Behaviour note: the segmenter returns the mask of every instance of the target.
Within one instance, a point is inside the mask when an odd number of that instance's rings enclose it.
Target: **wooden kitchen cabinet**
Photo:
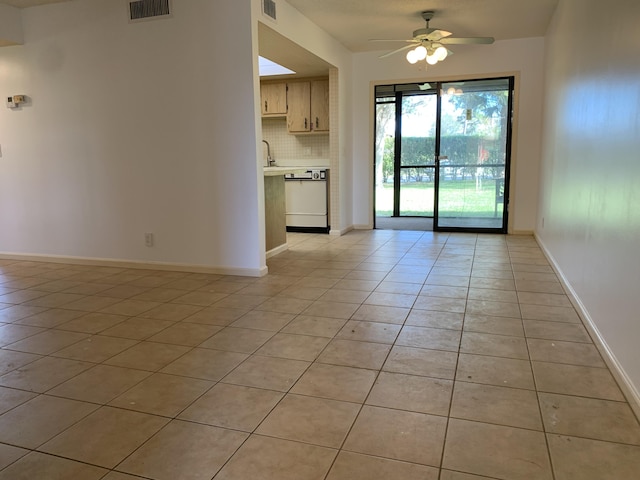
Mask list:
[[[296,133],[329,132],[329,84],[328,80],[314,80],[306,82],[292,82],[288,84],[287,99],[288,103],[287,122],[287,126],[290,133]]]
[[[260,85],[261,101],[261,112],[262,116],[283,116],[287,114],[287,83],[266,83]]]
[[[317,80],[311,82],[311,110],[312,130],[318,132],[329,132],[329,84],[328,80]]]
[[[289,132],[309,132],[311,128],[310,120],[311,116],[310,89],[310,82],[294,82],[288,84],[287,98],[289,106],[287,114],[287,125]]]

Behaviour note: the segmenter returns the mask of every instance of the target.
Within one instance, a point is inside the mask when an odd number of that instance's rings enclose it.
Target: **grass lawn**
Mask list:
[[[498,204],[496,213],[496,180],[486,179],[477,187],[475,180],[448,180],[440,182],[439,213],[441,217],[493,217],[502,215],[503,203]],[[401,216],[434,216],[434,182],[412,182],[401,184],[400,212]],[[386,184],[376,188],[376,216],[391,216],[393,212],[393,184]]]

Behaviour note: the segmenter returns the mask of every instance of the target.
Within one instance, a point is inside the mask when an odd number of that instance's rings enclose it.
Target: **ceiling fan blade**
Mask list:
[[[380,56],[377,58],[385,58],[390,56],[396,53],[413,48],[417,45],[419,45],[415,42],[414,42],[409,45],[404,46],[400,48],[387,53]]]
[[[443,38],[448,37],[453,34],[451,32],[440,30],[437,29],[427,35],[427,39],[431,41],[437,41]]]
[[[413,39],[368,39],[369,42],[408,42],[415,43],[415,40]]]
[[[468,37],[466,38],[460,37],[448,38],[442,38],[439,42],[443,44],[491,44],[495,41],[493,37]]]
[[[417,41],[432,40],[436,40],[452,35],[452,33],[447,31],[434,28],[424,28],[413,31],[413,39]]]

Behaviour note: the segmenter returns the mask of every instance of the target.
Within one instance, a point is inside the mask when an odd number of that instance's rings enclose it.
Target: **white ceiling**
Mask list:
[[[478,36],[491,36],[498,40],[544,36],[557,4],[557,0],[323,0],[286,0],[293,6],[352,51],[357,52],[379,50],[399,45],[367,42],[371,39],[410,39],[413,31],[426,26],[419,13],[426,10],[435,10],[435,15],[429,26],[453,32],[453,36],[461,37]]]
[[[450,31],[456,36],[492,36],[497,40],[543,36],[559,0],[321,0],[285,0],[351,50],[356,52],[386,49],[389,45],[367,42],[373,38],[383,38],[400,39],[411,38],[412,31],[425,26],[419,13],[425,10],[434,10],[436,14],[430,26]],[[0,0],[0,3],[22,8],[52,3],[58,3],[68,0]]]
[[[41,5],[53,3],[60,3],[66,1],[71,1],[69,0],[1,0],[0,4],[4,4],[20,8],[24,8]]]
[[[451,31],[455,37],[491,36],[498,40],[544,36],[549,23],[559,0],[321,0],[285,0],[353,52],[398,49],[399,43],[369,42],[368,39],[409,39],[413,31],[426,26],[419,13],[426,10],[435,10],[435,15],[429,26]],[[283,64],[306,75],[313,75],[322,70],[327,71],[328,64],[267,28],[260,28],[260,53],[270,59]],[[5,4],[23,8],[52,3],[59,3],[69,0],[0,0],[0,4]]]

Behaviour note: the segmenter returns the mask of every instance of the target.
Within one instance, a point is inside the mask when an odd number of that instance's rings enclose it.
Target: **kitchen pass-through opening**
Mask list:
[[[508,196],[514,77],[414,84],[378,85],[375,89],[375,125],[374,188],[375,228],[506,233],[508,216]]]

